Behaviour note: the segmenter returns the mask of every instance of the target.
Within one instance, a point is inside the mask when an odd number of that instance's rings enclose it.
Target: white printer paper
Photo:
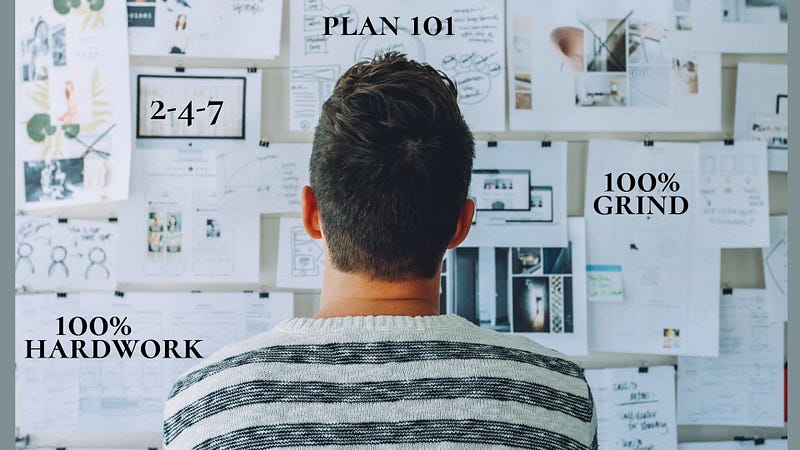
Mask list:
[[[720,248],[707,245],[708,237],[702,227],[697,177],[698,167],[698,144],[656,143],[649,147],[640,142],[608,141],[591,141],[588,157],[585,204],[587,239],[587,264],[622,266],[623,302],[589,302],[589,350],[628,353],[716,356],[718,340],[717,328],[720,274]]]
[[[768,307],[770,319],[774,321],[788,321],[788,219],[786,215],[770,217],[770,246],[762,249],[762,253],[766,291],[769,302]]]
[[[677,440],[674,367],[670,366],[648,367],[645,372],[637,368],[593,369],[585,371],[585,376],[591,389],[598,416],[598,449],[619,449],[634,448],[660,450],[676,450]]]
[[[307,233],[300,218],[288,217],[281,217],[279,227],[279,244],[277,267],[277,286],[283,288],[318,289],[322,288],[325,260],[323,245],[321,239],[312,239]]]
[[[678,423],[686,424],[783,427],[783,399],[784,327],[783,322],[774,322],[769,319],[767,293],[760,289],[735,289],[732,294],[722,295],[720,301],[720,339],[719,358],[678,357]]]

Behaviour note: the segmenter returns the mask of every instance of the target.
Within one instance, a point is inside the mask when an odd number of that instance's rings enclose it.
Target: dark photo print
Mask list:
[[[26,201],[30,202],[63,200],[71,198],[76,190],[82,189],[83,183],[83,158],[71,158],[47,161],[24,161],[24,173]]]
[[[512,272],[514,275],[523,274],[529,275],[534,274],[541,273],[542,263],[542,248],[526,248],[517,247],[512,249]]]
[[[571,249],[571,242],[567,248],[546,248],[543,250],[544,254],[544,273],[548,275],[555,274],[572,274]]]
[[[513,298],[513,332],[550,332],[549,301],[549,277],[517,277],[512,280]]]

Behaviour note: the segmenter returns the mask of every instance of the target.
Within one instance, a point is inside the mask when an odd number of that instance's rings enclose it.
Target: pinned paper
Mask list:
[[[599,302],[619,302],[623,300],[623,290],[622,267],[619,265],[587,265],[587,274],[588,300]]]

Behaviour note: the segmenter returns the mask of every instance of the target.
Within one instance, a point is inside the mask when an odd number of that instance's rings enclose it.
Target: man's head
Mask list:
[[[428,65],[410,61],[397,52],[388,54],[356,64],[343,74],[323,108],[315,133],[310,168],[310,189],[304,189],[304,223],[312,237],[324,236],[328,252],[328,262],[337,270],[365,275],[373,279],[392,281],[435,277],[445,249],[456,246],[466,237],[475,207],[467,197],[474,154],[473,137],[459,110],[455,85],[447,76]]]

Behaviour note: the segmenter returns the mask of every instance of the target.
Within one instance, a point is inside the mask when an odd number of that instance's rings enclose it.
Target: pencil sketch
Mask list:
[[[114,287],[114,267],[112,259],[116,242],[116,224],[83,220],[63,221],[53,218],[18,216],[16,222],[15,278],[16,283],[37,288],[71,288],[102,289]]]
[[[309,237],[305,230],[302,227],[296,226],[291,228],[291,242],[292,258],[291,262],[292,276],[297,277],[317,277],[321,275],[323,268],[323,251],[319,244],[313,239]]]

